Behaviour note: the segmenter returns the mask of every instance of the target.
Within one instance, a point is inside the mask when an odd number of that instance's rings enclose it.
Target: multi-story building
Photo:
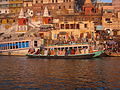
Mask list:
[[[107,34],[114,35],[115,36],[120,35],[120,12],[114,12],[115,8],[112,6],[104,6],[103,8],[103,12],[102,21],[103,29],[109,33]]]
[[[4,14],[13,13],[15,14],[20,12],[20,8],[23,7],[23,0],[0,0],[0,14],[6,13]]]
[[[54,15],[65,14],[70,13],[74,13],[75,11],[75,2],[76,4],[75,0],[33,0],[33,6],[34,12],[43,14],[44,8],[47,7],[49,11],[50,14],[54,16]]]
[[[9,13],[9,0],[0,0],[0,14],[5,14]]]
[[[23,6],[23,0],[9,0],[9,7],[10,13],[17,14],[19,14],[20,11]]]
[[[21,0],[0,0],[0,23],[3,24],[10,24],[16,21],[18,15],[20,11],[23,6],[23,1]],[[7,28],[11,26],[7,25]]]
[[[50,38],[53,40],[61,39],[63,38],[65,40],[69,39],[67,38],[72,36],[77,39],[78,39],[82,38],[80,39],[85,38],[89,37],[87,38],[90,39],[90,40],[94,38],[95,37],[94,24],[91,20],[91,22],[87,21],[77,22],[70,21],[72,22],[59,22],[58,27],[60,28],[51,29],[53,30],[48,29],[48,30],[43,28],[41,29],[40,29],[39,33],[40,37],[44,38],[45,39],[49,39],[47,38],[51,39]],[[43,29],[45,30],[42,30]]]
[[[23,0],[23,6],[26,7],[32,7],[33,3],[33,0]]]
[[[115,8],[115,11],[120,11],[120,0],[112,0],[112,4]]]
[[[59,21],[63,21],[67,22],[72,21],[76,22],[79,21],[77,22],[82,21],[92,21],[96,24],[94,25],[101,25],[102,24],[101,19],[102,21],[102,16],[101,12],[97,7],[96,9],[90,0],[86,0],[82,8],[82,11],[77,13],[64,15],[60,15],[57,17],[61,20]]]

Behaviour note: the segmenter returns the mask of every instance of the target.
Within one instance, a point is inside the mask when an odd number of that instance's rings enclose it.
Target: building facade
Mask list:
[[[21,0],[0,0],[0,23],[3,24],[10,24],[15,22],[20,11],[23,6],[23,1]],[[8,28],[8,25],[7,26]]]
[[[120,35],[120,12],[115,12],[115,8],[112,6],[107,6],[103,7],[103,14],[102,19],[102,23],[104,30],[108,32],[109,35],[115,36]]]
[[[10,13],[17,14],[19,14],[20,11],[23,6],[23,0],[9,0],[9,7]]]
[[[96,25],[101,25],[102,24],[101,19],[102,21],[102,15],[101,10],[97,9],[99,8],[94,8],[96,7],[92,4],[91,0],[86,0],[82,8],[82,10],[83,11],[72,14],[64,15],[60,15],[56,18],[59,18],[61,22],[62,21],[68,22],[71,21],[77,22],[84,21],[94,21],[92,22]]]
[[[33,8],[35,13],[40,13],[42,16],[45,7],[47,7],[51,16],[52,14],[53,16],[61,14],[74,13],[75,9],[75,0],[33,0]]]
[[[115,8],[115,11],[120,11],[120,0],[112,0],[112,4]]]
[[[26,7],[32,7],[33,3],[33,0],[23,0],[23,6]]]
[[[0,0],[0,14],[8,14],[9,12],[9,0]]]

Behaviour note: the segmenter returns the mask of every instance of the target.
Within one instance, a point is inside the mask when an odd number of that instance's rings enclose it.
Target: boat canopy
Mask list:
[[[73,44],[71,45],[67,44],[64,44],[60,45],[53,45],[45,47],[47,48],[63,48],[76,47],[82,47],[87,46],[87,47],[91,45],[87,44]]]

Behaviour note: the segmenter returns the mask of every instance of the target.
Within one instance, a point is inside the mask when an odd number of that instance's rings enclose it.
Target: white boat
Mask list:
[[[40,40],[20,40],[18,41],[12,41],[4,42],[0,42],[0,55],[26,55],[28,52],[29,48],[34,48],[38,49],[36,48],[40,46],[39,43],[40,45]]]

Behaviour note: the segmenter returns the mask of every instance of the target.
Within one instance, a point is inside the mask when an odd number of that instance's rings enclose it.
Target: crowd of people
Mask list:
[[[107,51],[116,53],[120,53],[120,49],[119,46],[120,46],[118,42],[113,41],[109,41],[107,42],[106,43],[106,49]]]
[[[66,55],[64,56],[72,55],[76,55],[83,54],[90,53],[90,49],[87,49],[89,48],[85,46],[85,47],[80,48],[76,48],[72,47],[68,49],[69,48],[47,48],[49,49],[45,48],[41,49],[41,48],[36,50],[36,52],[34,48],[29,49],[28,54],[42,55],[48,56],[53,55],[57,55],[55,56],[59,55],[57,56],[62,55]]]

